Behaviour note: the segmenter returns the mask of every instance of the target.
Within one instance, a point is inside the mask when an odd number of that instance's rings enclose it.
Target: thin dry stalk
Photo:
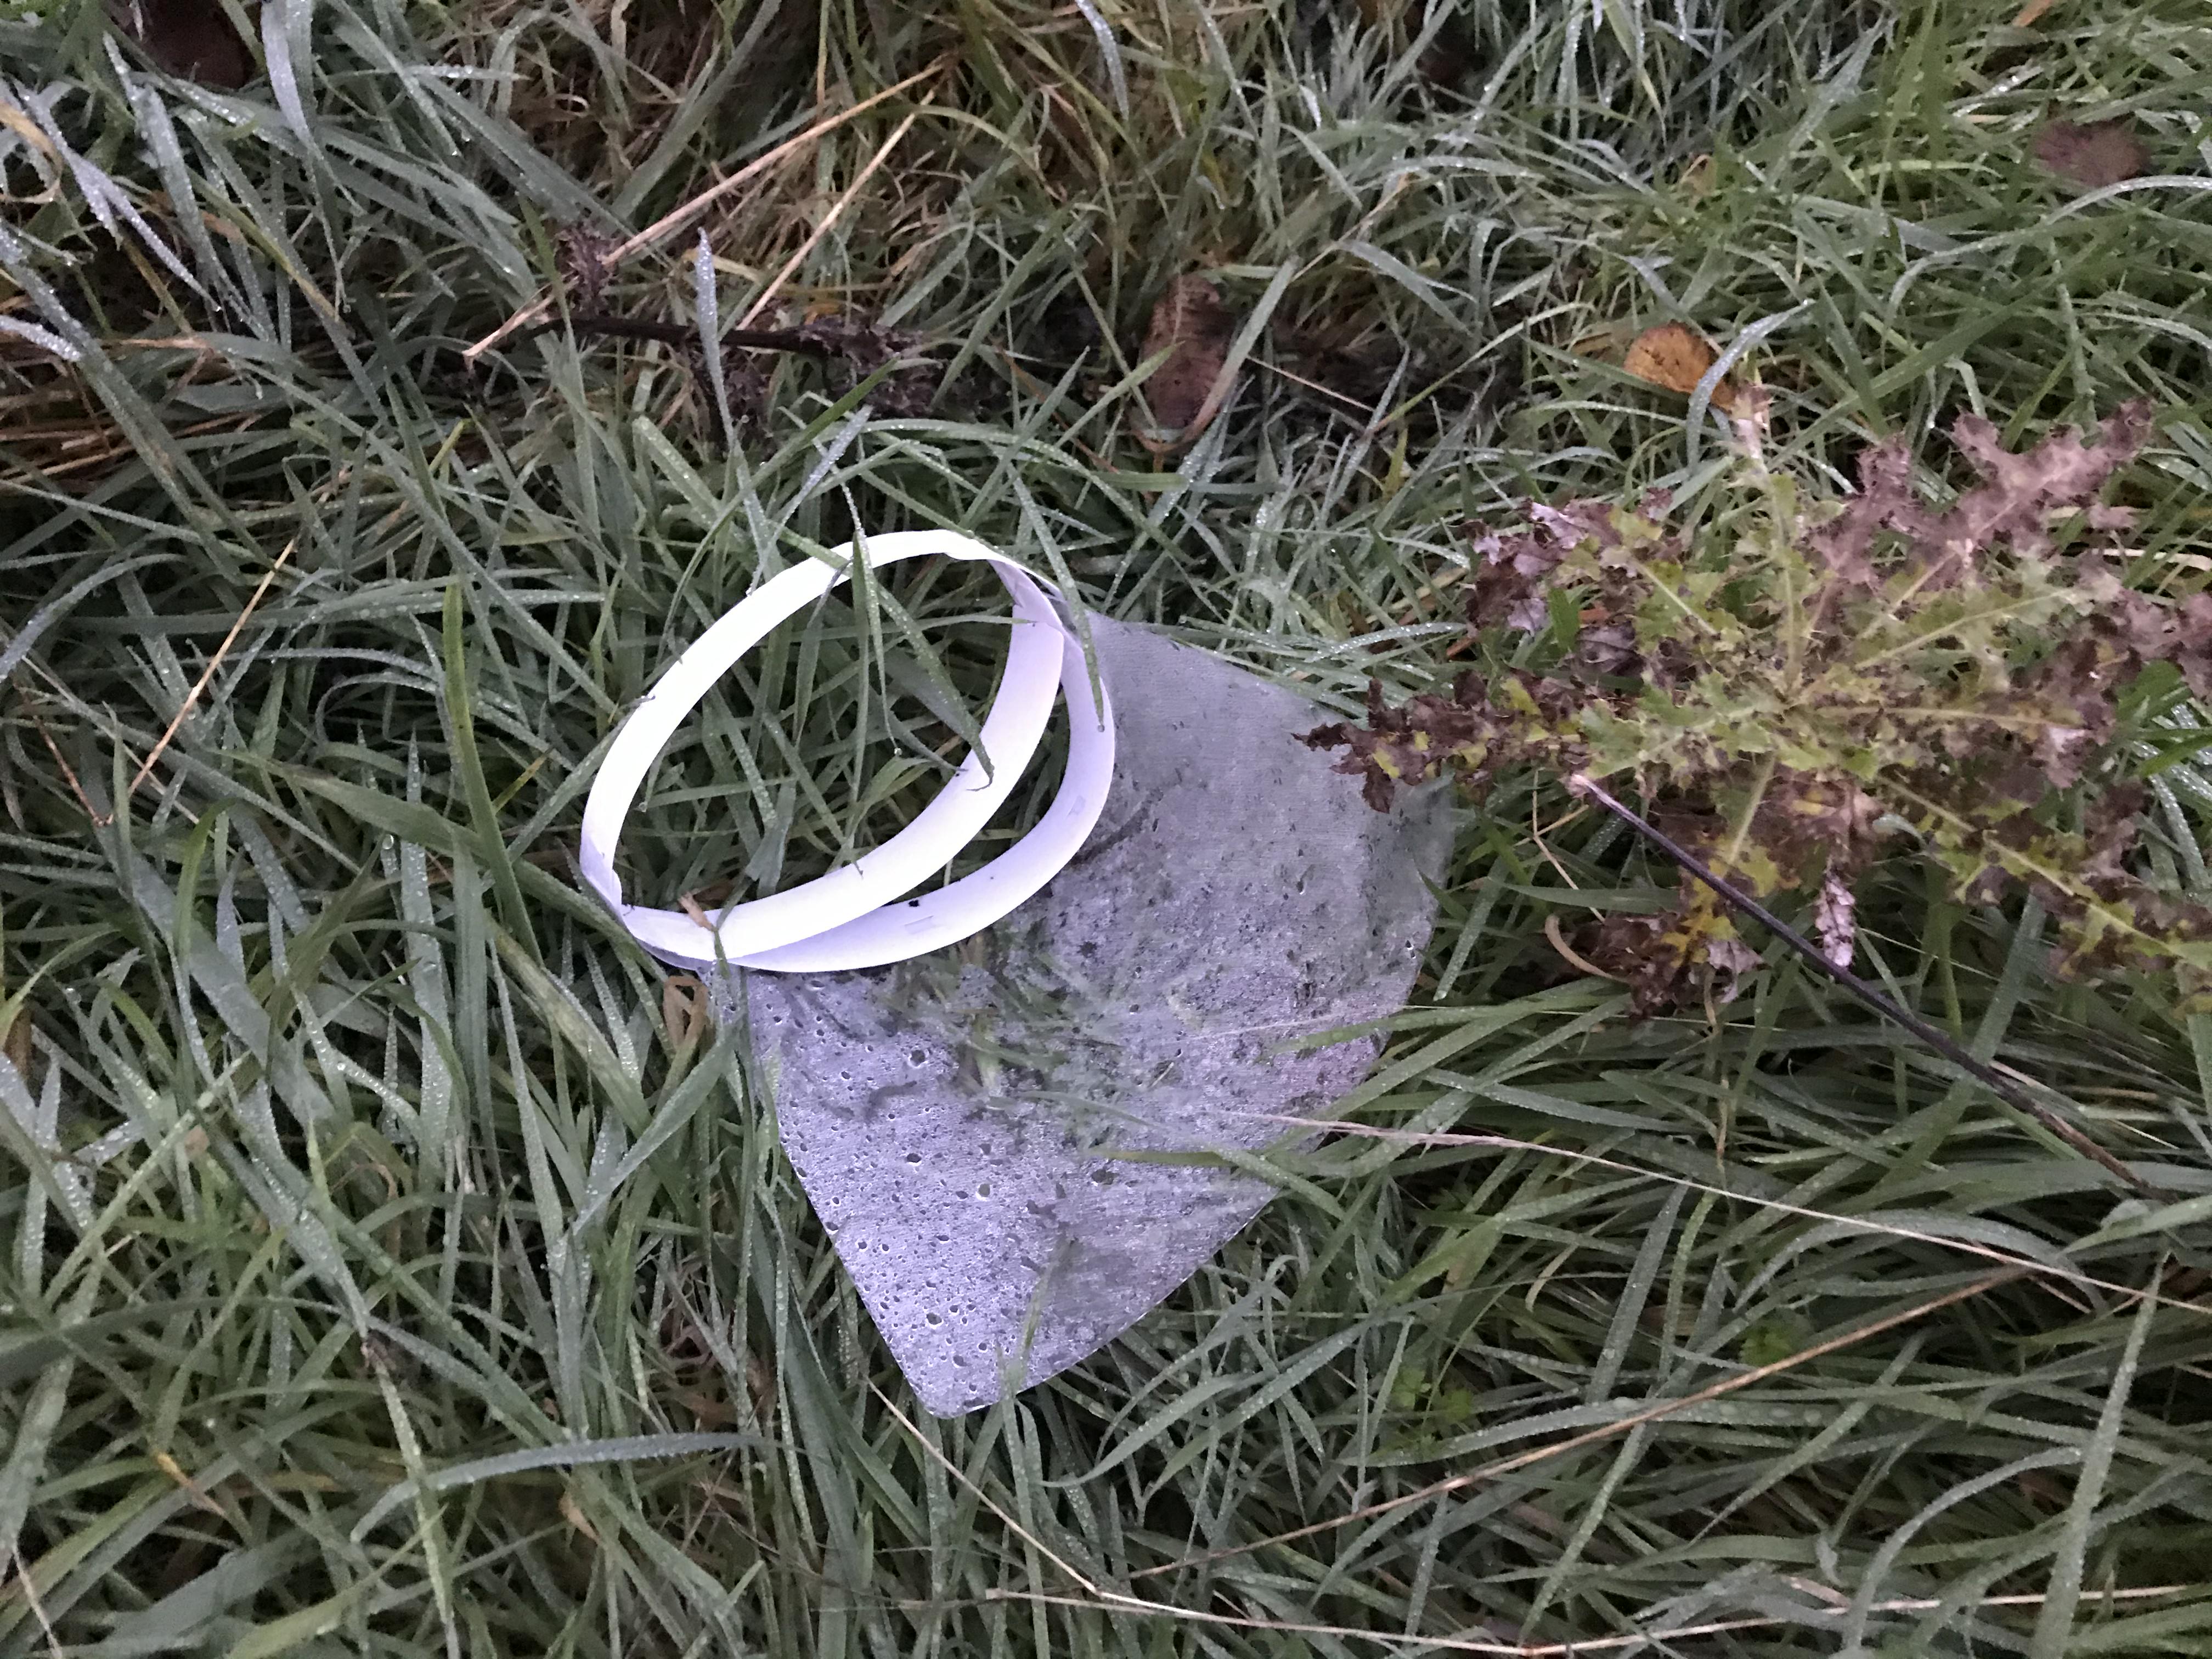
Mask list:
[[[1101,1585],[1024,1527],[929,1441],[880,1388],[871,1385],[872,1393],[919,1448],[1004,1524],[1085,1593],[1082,1597],[1033,1591],[992,1589],[982,1599],[1104,1609],[1222,1626],[1368,1640],[1387,1646],[1501,1656],[1505,1659],[1557,1659],[1696,1636],[1781,1626],[1792,1621],[1761,1616],[1562,1643],[1521,1644],[1432,1635],[1406,1634],[1315,1623],[1260,1620],[1155,1601]],[[1498,1463],[1398,1499],[1262,1543],[1284,1541],[1379,1513],[1534,1462],[1711,1398],[2023,1276],[2007,1271],[1837,1338],[1804,1352],[1613,1425]],[[2170,1585],[2081,1592],[2110,1602],[2185,1594],[2196,1586]],[[1945,1605],[1935,1599],[1911,1598],[1874,1603],[1874,1613],[1934,1611]],[[1983,1607],[2040,1606],[2048,1597],[2031,1593],[1984,1598],[1974,1605]],[[1206,1563],[1263,1547],[1258,1544],[1194,1557],[1131,1576],[1144,1577],[1177,1566]],[[1848,1604],[1805,1610],[1808,1619],[1839,1617],[1850,1611]]]
[[[126,800],[143,784],[193,710],[246,624],[307,531],[305,525],[288,541],[259,582],[134,777],[125,793]],[[318,506],[344,483],[350,470],[343,470],[315,494]]]
[[[748,328],[772,304],[779,291],[835,224],[868,181],[890,155],[921,116],[919,111],[909,113],[872,157],[799,247],[773,276],[738,323],[738,329]]]
[[[1725,1396],[1803,1364],[2029,1275],[2026,1268],[2006,1268],[1902,1311],[1843,1333],[1782,1359],[1723,1379],[1691,1395],[1660,1402],[1644,1410],[1561,1440],[1486,1464],[1480,1468],[1332,1518],[1241,1546],[1184,1558],[1133,1573],[1132,1578],[1153,1576],[1185,1566],[1209,1563],[1332,1530],[1499,1478],[1550,1458],[1612,1439],[1632,1429]]]
[[[1142,1606],[1176,1616],[1201,1617],[1207,1622],[1288,1633],[1323,1634],[1362,1638],[1387,1645],[1497,1656],[1508,1659],[1577,1659],[1583,1656],[1694,1637],[1782,1626],[1796,1621],[1776,1617],[1755,1617],[1557,1643],[1514,1644],[1441,1636],[1410,1636],[1347,1627],[1239,1618],[1231,1615],[1188,1615],[1158,1603]],[[2169,1585],[2080,1591],[2080,1599],[2118,1603],[2185,1594],[2201,1586]],[[992,1589],[982,1598],[988,1601],[1008,1601],[1079,1607],[1097,1605],[1081,1598],[1036,1592]],[[1969,1605],[1978,1609],[2039,1607],[2049,1598],[2039,1592],[1985,1597]],[[1932,1598],[1902,1598],[1872,1604],[1869,1613],[1936,1612],[1947,1604]],[[1841,1618],[1850,1608],[1845,1606],[1805,1609],[1803,1619]]]
[[[112,817],[97,811],[88,798],[73,770],[66,761],[35,706],[27,701],[26,705],[62,775],[80,806],[96,827],[104,828],[112,822]]]
[[[1743,1202],[1808,1221],[1971,1255],[2032,1277],[2116,1294],[2131,1305],[2148,1298],[2159,1306],[2212,1317],[2212,1306],[2018,1255],[1980,1243],[1798,1205],[1611,1158],[1593,1152],[1499,1135],[1403,1131],[1341,1120],[1318,1119],[1273,1114],[1244,1113],[1237,1115],[1285,1125],[1303,1131],[1356,1136],[1424,1146],[1485,1146],[1565,1160],[1680,1188],[1685,1191]]]
[[[654,245],[690,225],[708,206],[869,109],[939,73],[950,61],[949,56],[939,58],[921,71],[833,116],[826,118],[768,152],[612,249],[601,258],[602,269],[610,270],[641,249]],[[495,330],[470,346],[462,353],[465,364],[472,368],[482,355],[520,329],[549,315],[554,301],[550,294],[514,313]]]

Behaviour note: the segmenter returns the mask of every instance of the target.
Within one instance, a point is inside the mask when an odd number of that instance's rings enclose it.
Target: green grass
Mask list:
[[[233,95],[122,67],[82,0],[0,23],[0,1654],[1354,1655],[1464,1650],[1703,1655],[2212,1653],[2212,1025],[2156,978],[2054,983],[2039,915],[1960,905],[1901,860],[1864,895],[1866,961],[1893,993],[2063,1097],[2100,1142],[2177,1196],[2149,1211],[2096,1166],[1778,958],[1732,1008],[1630,1025],[1614,987],[1573,976],[1544,930],[1663,901],[1673,874],[1536,781],[1465,824],[1429,969],[1349,1134],[1297,1165],[1341,1213],[1287,1195],[1157,1314],[1091,1363],[988,1414],[939,1425],[915,1411],[799,1194],[739,1052],[665,1014],[661,978],[572,887],[565,861],[598,746],[672,652],[766,572],[866,528],[952,525],[1071,582],[1101,611],[1154,621],[1348,708],[1370,672],[1409,690],[1455,634],[1464,521],[1524,498],[1670,484],[1695,507],[1719,477],[1720,428],[1610,366],[1632,329],[1677,318],[1749,353],[1776,396],[1778,459],[1832,481],[1867,432],[1926,434],[1971,407],[2022,436],[2148,396],[2160,433],[2126,484],[2153,579],[2186,592],[2206,568],[2212,26],[2194,0],[2058,5],[2023,32],[2005,3],[1511,6],[1438,21],[1460,77],[1432,85],[1416,26],[1289,0],[708,9],[282,6],[283,74]],[[983,588],[924,575],[819,617],[718,700],[647,806],[633,873],[655,896],[819,870],[913,811],[956,724],[912,688],[988,682]],[[546,334],[496,349],[472,390],[457,357],[550,283],[560,223],[637,231],[816,121],[935,64],[935,75],[810,140],[618,272],[609,307],[689,322],[695,229],[708,233],[725,322],[745,312],[904,121],[914,120],[769,306],[849,308],[921,335],[946,372],[927,417],[868,417],[842,383],[783,367],[762,428],[734,448],[676,352]],[[1188,268],[1218,270],[1249,353],[1233,403],[1188,454],[1148,457],[1133,355],[1152,298]],[[2029,158],[2045,112],[2137,120],[2160,179],[2083,200]],[[2168,772],[2151,857],[2200,890],[2212,781]]]

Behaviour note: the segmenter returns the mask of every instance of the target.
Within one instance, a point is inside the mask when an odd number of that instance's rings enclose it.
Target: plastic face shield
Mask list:
[[[1322,1116],[1372,1066],[1376,1038],[1314,1043],[1316,1036],[1389,1017],[1405,1003],[1431,929],[1449,817],[1433,790],[1380,815],[1297,738],[1322,716],[1293,692],[1148,629],[1090,616],[1090,662],[1071,623],[1025,572],[965,538],[924,532],[871,538],[863,555],[872,565],[928,552],[990,562],[1014,599],[1016,635],[983,737],[994,766],[970,761],[900,836],[826,878],[727,911],[710,930],[684,914],[625,907],[611,863],[615,836],[653,758],[714,680],[771,627],[840,579],[828,565],[783,572],[699,639],[633,714],[603,764],[586,811],[585,875],[650,951],[704,976],[770,1086],[783,1146],[885,1342],[925,1407],[939,1416],[974,1410],[1050,1376],[1109,1343],[1172,1291],[1259,1212],[1273,1192],[1250,1160],[1297,1133],[1283,1120]],[[1072,726],[1060,791],[1033,830],[973,875],[922,891],[1005,799],[1040,740],[1058,691]]]

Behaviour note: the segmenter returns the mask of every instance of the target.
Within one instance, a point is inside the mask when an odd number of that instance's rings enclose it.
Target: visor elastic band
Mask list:
[[[722,963],[779,973],[842,971],[884,965],[951,945],[994,924],[1042,889],[1079,850],[1098,819],[1114,774],[1115,738],[1110,700],[1096,688],[1075,630],[1024,567],[972,539],[947,531],[921,531],[872,537],[778,574],[713,624],[659,679],[624,721],[603,759],[585,806],[580,863],[584,878],[647,951],[667,963],[705,972]],[[880,848],[813,882],[726,909],[710,928],[684,913],[626,904],[612,861],[622,829],[654,762],[710,688],[775,626],[845,581],[854,557],[871,568],[928,555],[990,564],[1012,597],[1014,630],[1004,675],[980,734],[981,741],[931,804]],[[1056,689],[1067,702],[1072,732],[1064,775],[1052,806],[1024,836],[981,869],[916,898],[905,896],[949,866],[1016,789],[1048,724]]]

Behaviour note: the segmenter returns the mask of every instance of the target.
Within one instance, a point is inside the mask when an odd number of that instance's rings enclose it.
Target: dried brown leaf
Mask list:
[[[1972,568],[1978,552],[2002,538],[2018,556],[2039,556],[2051,549],[2048,525],[2055,514],[2087,507],[2106,482],[2139,452],[2150,430],[2150,410],[2145,400],[2130,400],[2100,423],[2094,442],[2085,445],[2075,429],[2064,428],[2020,454],[2006,450],[1992,422],[1976,415],[1961,416],[1952,426],[1952,441],[1985,482],[1963,495],[1952,509],[1925,525],[1919,532],[1924,555],[1940,587]]]
[[[672,1048],[681,1051],[695,1043],[708,1028],[711,1018],[704,987],[694,975],[673,973],[664,981],[662,1005],[664,1029]]]
[[[1212,284],[1201,276],[1191,274],[1176,278],[1154,307],[1140,356],[1145,361],[1167,351],[1168,358],[1144,384],[1144,395],[1158,429],[1141,437],[1146,448],[1162,454],[1195,441],[1221,404],[1212,395],[1231,349],[1234,319]]]
[[[2034,157],[2045,167],[2090,189],[2100,188],[2142,175],[2149,169],[2149,152],[2136,133],[2130,118],[2121,117],[2100,122],[2080,124],[2063,119],[2052,119],[2039,131],[2033,146]]]
[[[1691,394],[1717,359],[1711,343],[1683,324],[1669,323],[1644,331],[1629,345],[1623,366],[1634,377],[1684,395]],[[1740,391],[1733,381],[1724,376],[1713,390],[1712,404],[1727,412],[1734,410]]]

